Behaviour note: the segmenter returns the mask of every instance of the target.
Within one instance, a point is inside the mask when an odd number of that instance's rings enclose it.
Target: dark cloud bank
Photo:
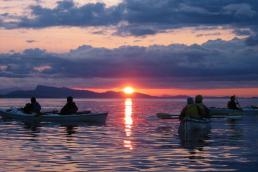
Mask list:
[[[159,32],[164,32],[169,29],[184,27],[205,26],[217,26],[232,27],[240,34],[239,30],[244,29],[249,29],[249,32],[243,33],[255,38],[249,40],[251,44],[257,43],[258,7],[258,1],[254,0],[226,0],[222,1],[216,0],[150,0],[125,0],[116,6],[106,7],[104,3],[93,3],[80,6],[76,6],[72,0],[68,1],[67,0],[58,2],[55,8],[46,8],[39,5],[30,6],[31,16],[16,16],[17,22],[10,23],[2,21],[0,24],[2,27],[25,28],[40,28],[54,26],[77,26],[81,27],[94,26],[116,26],[117,30],[116,34],[141,36],[149,34],[155,34]],[[1,18],[15,17],[4,13]]]
[[[228,42],[222,40],[210,41],[202,45],[194,45],[190,46],[182,45],[139,47],[122,47],[114,49],[96,48],[88,46],[82,46],[65,54],[54,54],[38,49],[28,49],[21,53],[0,54],[0,77],[12,79],[22,78],[29,79],[37,78],[36,82],[47,79],[52,83],[55,79],[63,80],[63,84],[73,79],[81,79],[79,85],[89,86],[89,83],[82,81],[85,80],[89,81],[106,80],[97,84],[104,84],[112,81],[113,86],[117,85],[121,79],[133,81],[151,88],[166,88],[170,87],[183,88],[221,88],[254,87],[258,87],[258,57],[257,59],[258,49],[254,46],[249,46],[242,40],[236,39]],[[104,85],[99,87],[106,87]]]

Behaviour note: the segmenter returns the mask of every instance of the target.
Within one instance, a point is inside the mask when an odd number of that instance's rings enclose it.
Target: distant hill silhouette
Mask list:
[[[29,98],[33,96],[37,97],[38,98],[65,98],[68,96],[72,96],[76,98],[124,98],[127,96],[122,92],[109,91],[100,93],[92,91],[86,90],[77,90],[64,87],[58,88],[60,87],[55,87],[39,85],[33,90],[28,90],[26,91],[22,90],[18,90],[10,92],[5,94],[1,93],[0,97],[5,98]],[[138,98],[154,98],[171,99],[180,98],[180,99],[189,97],[186,95],[176,95],[172,96],[168,95],[160,96],[153,96],[141,93],[134,93],[131,97]],[[205,98],[210,98],[214,99],[218,98],[224,98],[228,100],[229,96],[220,96],[216,97],[212,96],[205,96]],[[254,99],[258,97],[250,97]]]
[[[72,96],[78,98],[121,98],[125,97],[124,93],[120,92],[109,91],[101,93],[93,92],[95,91],[83,90],[77,90],[64,87],[61,88],[48,86],[38,85],[34,90],[30,90],[26,91],[22,90],[13,91],[7,94],[3,95],[2,96],[2,97],[9,98],[27,98],[35,96],[35,97],[40,98],[64,98],[68,96]],[[138,93],[134,93],[132,97],[139,98],[154,98],[156,97],[152,96],[146,94]]]

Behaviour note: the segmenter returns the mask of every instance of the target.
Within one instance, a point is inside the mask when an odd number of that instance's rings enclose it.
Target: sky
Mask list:
[[[258,1],[254,0],[159,0],[46,0],[0,0],[0,82],[0,91],[11,88],[28,89],[34,88],[38,85],[43,85],[81,89],[85,89],[102,92],[109,90],[118,91],[129,84],[138,91],[152,95],[191,95],[202,94],[206,96],[228,96],[233,95],[249,97],[258,96]]]

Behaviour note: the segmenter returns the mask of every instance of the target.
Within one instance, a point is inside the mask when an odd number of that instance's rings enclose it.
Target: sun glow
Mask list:
[[[129,86],[128,86],[124,88],[123,91],[125,94],[130,95],[134,93],[135,92],[134,88],[133,88]]]

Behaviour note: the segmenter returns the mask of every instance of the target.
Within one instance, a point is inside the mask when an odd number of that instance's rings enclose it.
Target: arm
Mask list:
[[[186,114],[185,115],[186,109],[186,105],[182,110],[180,114],[179,119],[180,121],[184,119]]]
[[[65,114],[67,110],[65,109],[67,109],[66,106],[68,105],[64,105],[60,111],[61,114]]]
[[[197,107],[198,111],[200,115],[200,116],[205,118],[209,117],[209,109],[203,104],[198,104]]]
[[[36,111],[39,112],[41,111],[41,106],[38,102],[36,105]]]
[[[78,108],[76,104],[74,102],[74,111],[77,112],[78,110]]]
[[[204,107],[205,113],[205,117],[206,117],[210,118],[210,113],[209,115],[210,110],[206,107],[208,106],[203,105]]]

